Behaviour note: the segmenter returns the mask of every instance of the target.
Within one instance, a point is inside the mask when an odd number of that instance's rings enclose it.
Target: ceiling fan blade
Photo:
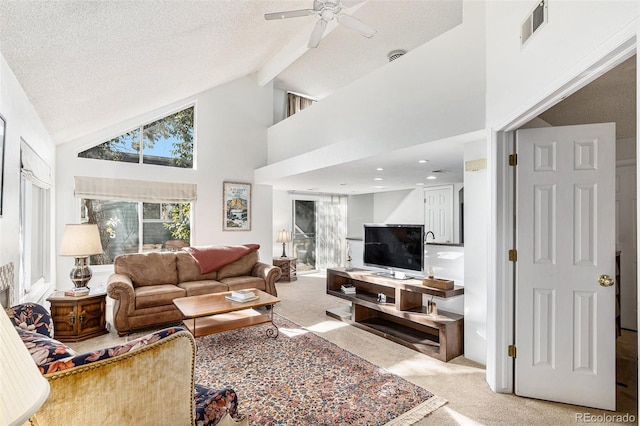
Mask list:
[[[372,37],[377,31],[371,27],[363,22],[349,15],[341,14],[337,16],[338,22],[348,28],[355,31],[368,38]]]
[[[365,1],[366,0],[341,0],[341,5],[345,8],[349,8],[361,3]]]
[[[320,18],[316,24],[311,34],[310,39],[308,43],[308,48],[315,48],[318,46],[327,25],[326,21]]]
[[[316,13],[316,11],[312,9],[303,9],[301,10],[296,10],[280,12],[270,13],[266,13],[264,16],[266,20],[273,20],[299,17],[308,16]]]

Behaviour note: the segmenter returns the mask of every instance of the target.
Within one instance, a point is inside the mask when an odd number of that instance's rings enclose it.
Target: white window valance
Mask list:
[[[75,197],[77,198],[131,201],[154,202],[195,202],[197,198],[197,184],[183,183],[134,180],[109,178],[85,177],[75,176]]]
[[[50,189],[53,183],[50,166],[45,161],[23,140],[21,140],[21,176],[25,179],[29,181],[34,185],[46,189]]]

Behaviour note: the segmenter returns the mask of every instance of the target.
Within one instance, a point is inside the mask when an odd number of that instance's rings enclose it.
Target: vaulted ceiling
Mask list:
[[[276,88],[302,93],[320,100],[388,62],[388,54],[397,48],[410,51],[463,22],[462,0],[366,0],[343,11],[375,28],[377,32],[370,40],[340,25],[330,24],[317,49],[307,49],[307,41],[318,19],[317,15],[267,21],[264,13],[313,8],[313,0],[134,0],[130,1],[86,0],[35,1],[0,0],[0,50],[26,92],[55,142],[60,144],[115,124],[241,77],[249,76],[262,85],[273,81]],[[418,147],[302,175],[281,183],[283,187],[308,191],[324,191],[323,182],[331,182],[330,191],[351,192],[359,184],[359,192],[404,189],[425,178],[424,170],[414,160],[429,156],[433,168],[450,170],[437,182],[462,181],[462,149],[439,150],[433,144],[426,153]],[[635,62],[633,58],[540,116],[552,126],[616,120],[619,138],[635,137]],[[383,166],[396,180],[386,180],[383,188],[373,188],[371,170]]]
[[[250,75],[263,85],[275,79],[275,86],[320,99],[388,62],[387,54],[394,49],[412,50],[462,21],[462,1],[402,1],[376,0],[364,1],[343,10],[377,30],[374,36],[368,39],[341,25],[330,25],[317,49],[307,49],[307,42],[317,20],[318,15],[268,21],[264,17],[264,13],[313,8],[313,0],[246,0],[180,1],[151,0],[117,1],[100,0],[24,1],[0,0],[0,50],[25,90],[56,143],[62,143],[244,76]]]

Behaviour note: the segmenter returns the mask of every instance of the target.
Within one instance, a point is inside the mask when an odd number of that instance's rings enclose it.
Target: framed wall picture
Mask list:
[[[4,161],[6,145],[6,121],[4,117],[0,113],[0,174],[0,218],[3,214],[3,198],[4,168]]]
[[[247,231],[251,230],[251,184],[245,183],[227,182],[223,182],[223,231]]]

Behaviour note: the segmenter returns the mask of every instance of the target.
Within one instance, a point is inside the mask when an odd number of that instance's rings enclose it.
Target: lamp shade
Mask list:
[[[282,231],[279,231],[278,237],[276,241],[276,242],[281,243],[286,243],[291,242],[291,233],[283,229]]]
[[[18,334],[2,306],[0,305],[0,341],[0,425],[22,425],[35,413],[46,400],[49,394],[49,384],[39,371],[33,359]]]
[[[103,251],[98,228],[96,224],[67,224],[64,231],[60,248],[59,255],[64,256],[86,256],[99,254],[103,253]]]

